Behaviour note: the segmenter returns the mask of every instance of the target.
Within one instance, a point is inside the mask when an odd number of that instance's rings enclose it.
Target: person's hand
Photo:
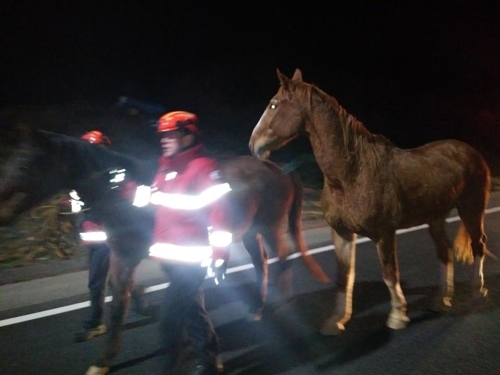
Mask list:
[[[159,191],[155,191],[151,193],[150,196],[149,202],[155,205],[160,205],[163,197],[163,193]]]
[[[226,273],[227,269],[227,263],[228,262],[223,259],[219,258],[217,259],[213,259],[210,265],[207,270],[207,275],[214,278],[215,285],[219,285],[225,278]]]

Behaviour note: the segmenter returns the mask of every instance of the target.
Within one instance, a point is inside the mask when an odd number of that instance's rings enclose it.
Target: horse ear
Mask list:
[[[18,137],[18,141],[26,143],[30,143],[32,140],[34,136],[35,130],[29,123],[23,122],[21,122],[17,124],[16,129]]]
[[[302,77],[302,73],[300,69],[297,68],[294,73],[293,78],[292,76],[292,80],[297,81],[303,82],[301,81],[303,81]]]
[[[285,90],[287,88],[289,83],[290,79],[283,74],[278,68],[277,70],[277,74],[281,84]]]
[[[31,136],[31,130],[29,126],[24,122],[15,118],[2,118],[2,122],[0,126],[0,130],[3,136],[0,139],[0,145],[5,146],[10,146],[18,144],[24,141]]]

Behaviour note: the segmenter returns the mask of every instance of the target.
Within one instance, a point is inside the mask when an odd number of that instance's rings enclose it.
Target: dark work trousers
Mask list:
[[[206,269],[197,265],[172,264],[162,263],[162,267],[169,274],[170,286],[166,290],[163,303],[163,309],[160,322],[160,349],[167,357],[165,365],[169,369],[176,365],[182,349],[183,333],[184,328],[202,363],[211,365],[215,364],[219,351],[218,339],[211,320],[204,306],[204,297],[201,287],[206,275]]]
[[[90,294],[90,315],[87,323],[91,328],[103,323],[104,302],[107,277],[110,261],[110,248],[104,243],[98,243],[86,246],[89,251],[89,273],[88,286]]]

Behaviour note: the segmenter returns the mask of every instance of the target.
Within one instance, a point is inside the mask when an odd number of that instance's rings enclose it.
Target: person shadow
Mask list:
[[[369,356],[386,346],[393,340],[401,339],[410,330],[432,320],[447,317],[463,316],[481,311],[495,311],[500,309],[500,296],[495,295],[483,304],[471,303],[468,298],[470,290],[467,283],[455,283],[455,306],[444,314],[431,309],[433,296],[437,293],[438,286],[406,287],[403,279],[402,287],[408,300],[409,325],[405,330],[395,331],[386,327],[385,323],[390,310],[389,293],[384,282],[360,282],[355,284],[353,299],[353,316],[346,326],[346,330],[340,336],[322,336],[319,332],[322,323],[332,312],[334,304],[335,287],[297,295],[287,303],[278,305],[271,304],[264,312],[262,320],[258,322],[247,321],[244,316],[215,327],[219,336],[226,374],[236,373],[242,375],[275,375],[306,367],[305,373],[319,373],[338,369],[361,358]],[[223,308],[229,304],[244,301],[250,295],[251,283],[232,287],[221,286],[206,296],[207,309],[211,315],[216,308]],[[112,366],[111,373],[152,360],[159,360],[160,353],[156,351]],[[196,361],[196,357],[186,340],[182,361],[185,368]],[[486,280],[491,289],[500,288],[500,274]],[[151,324],[153,320],[142,320],[142,324]],[[132,328],[132,324],[126,328]]]

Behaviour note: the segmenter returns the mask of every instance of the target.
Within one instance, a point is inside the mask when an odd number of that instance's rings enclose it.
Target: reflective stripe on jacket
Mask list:
[[[193,210],[173,209],[158,204],[156,211],[156,217],[153,243],[161,243],[186,246],[205,246],[209,244],[207,227],[212,227],[214,231],[219,230],[225,230],[225,213],[226,207],[224,197],[207,206],[200,209]],[[213,159],[203,155],[201,145],[197,145],[185,151],[171,159],[162,157],[159,161],[159,168],[152,187],[163,193],[197,195],[210,187],[221,183],[218,163]]]

